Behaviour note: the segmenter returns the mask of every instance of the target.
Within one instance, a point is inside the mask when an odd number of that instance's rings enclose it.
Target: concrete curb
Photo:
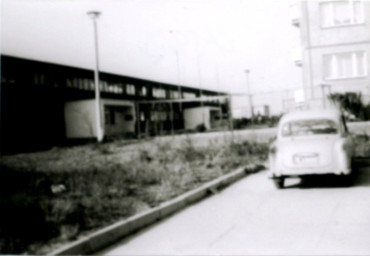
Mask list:
[[[131,217],[125,220],[117,222],[78,240],[51,252],[47,255],[84,255],[94,253],[143,228],[180,210],[202,199],[208,195],[242,178],[248,173],[244,167],[204,184],[198,188],[190,191],[147,211]]]

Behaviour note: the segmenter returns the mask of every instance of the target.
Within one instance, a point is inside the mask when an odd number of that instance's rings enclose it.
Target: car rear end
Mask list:
[[[306,175],[321,175],[326,174],[347,175],[351,173],[350,164],[350,157],[346,150],[346,140],[343,134],[343,129],[340,122],[340,115],[334,112],[314,112],[302,112],[284,116],[279,123],[277,140],[271,145],[269,154],[270,168],[269,176],[277,181],[277,186],[281,188],[284,178],[289,177],[298,177]]]
[[[274,165],[271,175],[276,177],[285,176],[298,176],[320,174],[327,174],[346,175],[350,172],[348,160],[349,160],[343,152],[345,140],[335,135],[325,136],[320,135],[316,136],[313,136],[297,138],[292,138],[281,141],[275,145],[274,154],[270,153],[270,161],[274,161],[270,165]]]

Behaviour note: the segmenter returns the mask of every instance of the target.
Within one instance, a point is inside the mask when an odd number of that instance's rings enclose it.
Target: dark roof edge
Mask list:
[[[213,90],[194,87],[192,87],[181,85],[173,84],[157,81],[145,79],[123,75],[102,71],[100,69],[99,74],[114,76],[129,79],[139,80],[143,82],[155,83],[167,86],[171,86],[176,87],[180,86],[182,88],[194,90],[195,89],[201,90],[205,92],[218,92],[224,94],[228,94],[227,92],[223,91]],[[45,64],[49,65],[58,66],[62,67],[75,69],[83,71],[93,72],[93,70],[85,68],[74,66],[70,66],[68,65],[55,63],[47,61],[43,61],[27,58],[11,55],[5,54],[1,54],[1,58],[3,57],[16,59],[25,60],[23,61],[37,62],[41,64]]]

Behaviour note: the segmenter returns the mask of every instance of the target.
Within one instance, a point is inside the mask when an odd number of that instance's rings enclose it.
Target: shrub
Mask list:
[[[49,221],[45,221],[44,212],[39,202],[39,197],[50,195],[49,185],[50,183],[48,179],[44,174],[36,172],[26,172],[21,170],[15,171],[1,164],[0,167],[0,208],[2,209],[0,212],[0,253],[9,253],[20,252],[26,249],[26,245],[34,241],[40,241],[53,237],[58,234]]]
[[[329,100],[335,104],[340,107],[341,110],[348,113],[353,115],[354,116],[358,119],[363,121],[370,120],[370,104],[364,104],[362,100],[363,97],[362,97],[361,93],[357,93],[350,92],[342,94],[340,93],[335,93],[331,94],[328,96]]]
[[[369,157],[370,155],[370,136],[365,133],[364,134],[358,135],[352,135],[351,138],[351,142],[349,145],[350,149],[355,157]]]
[[[198,160],[203,160],[205,156],[204,151],[205,153],[204,149],[200,149],[195,147],[192,142],[192,141],[188,135],[185,140],[182,143],[180,147],[176,149],[178,155],[182,160],[184,162],[192,162]]]

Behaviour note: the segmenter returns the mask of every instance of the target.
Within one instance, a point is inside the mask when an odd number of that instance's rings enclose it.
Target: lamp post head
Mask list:
[[[88,12],[87,13],[87,14],[90,18],[95,19],[97,19],[100,15],[101,13],[98,11],[90,11]]]
[[[251,70],[247,69],[243,71],[245,71],[245,73],[249,74],[251,72],[249,71]]]

